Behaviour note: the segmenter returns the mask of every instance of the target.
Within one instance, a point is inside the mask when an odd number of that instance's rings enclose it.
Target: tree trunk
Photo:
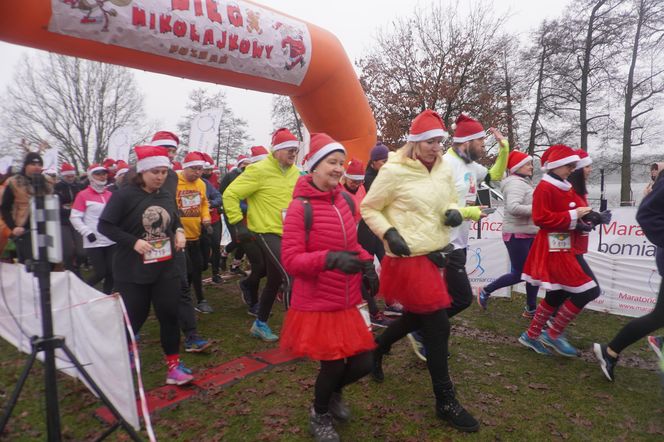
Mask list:
[[[516,144],[515,138],[513,106],[512,99],[511,83],[508,70],[506,53],[504,51],[503,55],[504,67],[505,80],[506,102],[506,109],[507,129],[508,141],[510,148],[514,149]]]
[[[537,85],[537,91],[535,109],[530,129],[530,135],[528,147],[528,154],[534,157],[537,127],[542,105],[542,92],[544,71],[544,67],[546,59],[546,46],[542,44],[542,49],[540,60],[540,64],[538,72]],[[542,37],[541,41],[543,44],[544,37]]]
[[[638,4],[636,30],[632,50],[631,59],[627,82],[625,88],[625,101],[622,152],[621,175],[621,205],[632,205],[631,176],[631,152],[632,142],[631,137],[632,133],[633,109],[632,103],[634,84],[635,67],[637,62],[641,32],[645,13],[645,0],[640,0]]]

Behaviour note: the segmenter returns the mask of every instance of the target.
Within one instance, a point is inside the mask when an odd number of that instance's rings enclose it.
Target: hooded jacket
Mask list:
[[[341,184],[331,191],[324,192],[314,187],[312,177],[308,175],[299,179],[294,190],[294,198],[290,204],[285,218],[282,242],[281,257],[284,268],[294,278],[291,302],[291,308],[302,311],[336,311],[354,307],[361,303],[361,273],[349,275],[337,270],[325,270],[326,254],[331,251],[357,251],[361,260],[371,261],[372,257],[358,244],[355,221],[349,206],[340,193],[343,189]],[[299,197],[307,198],[312,210],[312,224],[307,241],[305,227],[304,202]]]
[[[456,188],[452,169],[442,157],[437,158],[430,173],[421,161],[408,158],[401,149],[389,154],[388,161],[381,169],[361,205],[362,216],[366,223],[379,238],[383,238],[387,230],[393,227],[399,232],[409,246],[412,256],[422,255],[444,248],[450,241],[451,227],[443,225],[445,211],[449,209],[458,209]],[[385,243],[386,254],[393,256],[387,245]]]

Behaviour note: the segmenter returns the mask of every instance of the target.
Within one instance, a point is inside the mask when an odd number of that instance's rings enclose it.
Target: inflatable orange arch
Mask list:
[[[197,80],[289,96],[310,131],[327,133],[346,147],[350,156],[365,160],[376,141],[376,124],[367,100],[349,59],[338,39],[328,31],[262,5],[242,0],[102,0],[32,0],[28,2],[0,1],[0,39],[13,43],[83,58]]]

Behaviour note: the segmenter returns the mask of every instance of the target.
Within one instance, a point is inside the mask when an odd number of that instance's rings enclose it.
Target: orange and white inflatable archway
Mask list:
[[[376,139],[375,120],[352,66],[341,44],[330,32],[274,10],[246,0],[49,0],[30,0],[25,2],[0,1],[0,40],[74,56],[187,78],[289,96],[311,132],[325,132],[345,145],[351,155],[365,160]]]

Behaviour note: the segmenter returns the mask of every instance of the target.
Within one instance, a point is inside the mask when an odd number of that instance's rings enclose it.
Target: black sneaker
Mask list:
[[[252,304],[251,294],[248,287],[246,287],[246,280],[239,280],[238,284],[240,291],[242,300],[247,306],[251,306]]]
[[[593,343],[593,349],[594,353],[598,360],[601,368],[604,374],[609,381],[615,381],[614,370],[617,363],[618,359],[613,357],[608,354],[607,350],[607,346],[599,343]]]
[[[219,284],[223,282],[223,278],[218,274],[214,274],[213,276],[212,274],[212,282],[218,284]]]
[[[461,405],[455,397],[453,392],[447,395],[442,401],[437,402],[436,407],[437,416],[448,423],[457,430],[465,432],[477,432],[480,426],[479,422],[466,410]]]
[[[373,366],[371,374],[375,382],[380,383],[384,382],[384,373],[382,367],[382,362],[383,354],[378,354],[375,350],[372,357],[374,357]]]
[[[331,413],[317,414],[313,407],[310,409],[309,424],[310,433],[314,436],[315,441],[320,442],[339,442],[340,438],[333,425],[333,419]]]
[[[336,419],[340,421],[344,422],[349,420],[351,416],[351,412],[349,407],[344,401],[341,393],[334,392],[331,397],[328,407],[329,407],[329,413]]]

